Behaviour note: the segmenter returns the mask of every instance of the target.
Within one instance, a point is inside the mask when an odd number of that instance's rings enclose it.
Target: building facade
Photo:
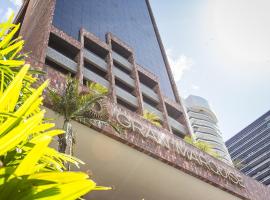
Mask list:
[[[80,40],[79,34],[81,27],[97,36],[101,40],[105,42],[107,33],[110,32],[133,48],[136,61],[136,63],[145,68],[157,76],[161,84],[162,93],[173,100],[175,100],[175,97],[171,83],[166,67],[164,59],[165,55],[163,55],[157,35],[154,24],[153,19],[150,14],[150,8],[144,0],[131,1],[121,0],[107,1],[109,0],[93,0],[89,1],[81,0],[72,1],[66,0],[57,0],[55,10],[53,21],[53,25],[57,28],[63,31],[75,39]]]
[[[79,80],[82,88],[89,81],[97,82],[108,88],[109,92],[108,99],[104,108],[108,114],[108,118],[122,127],[124,134],[119,134],[110,127],[104,126],[93,126],[89,127],[77,122],[73,121],[77,134],[77,148],[76,155],[87,163],[81,169],[93,172],[94,180],[101,185],[112,185],[114,190],[88,194],[85,199],[127,199],[131,200],[144,199],[169,200],[186,199],[195,200],[200,199],[215,200],[217,196],[221,200],[236,200],[240,199],[267,200],[270,194],[263,185],[253,180],[231,167],[190,145],[185,143],[182,138],[191,133],[185,110],[175,84],[148,0],[86,0],[82,1],[60,0],[25,0],[23,5],[15,21],[22,24],[20,32],[25,41],[25,51],[31,53],[27,61],[34,67],[45,72],[42,79],[50,79],[51,86],[60,91],[64,89],[66,75],[70,73]],[[155,113],[159,118],[162,126],[158,127],[143,118],[143,114],[145,110]],[[50,109],[50,104],[45,104],[49,118],[56,118],[56,124],[61,124],[63,120]]]
[[[249,125],[234,136],[226,142],[228,149],[232,159],[239,163],[239,167],[242,172],[249,176],[266,185],[270,185],[270,111],[269,111],[263,115]]]
[[[219,157],[219,159],[226,163],[232,166],[232,162],[224,141],[223,142],[222,134],[219,129],[217,125],[218,121],[216,116],[215,114],[211,109],[207,101],[203,98],[198,96],[192,95],[191,95],[185,99],[185,104],[187,108],[187,112],[189,117],[189,121],[193,130],[193,138],[197,141],[202,141],[210,145],[217,154]]]
[[[98,0],[77,1],[57,0],[55,2],[50,31],[46,36],[48,42],[38,49],[44,52],[38,52],[34,56],[47,65],[47,71],[55,70],[63,74],[70,73],[78,77],[84,83],[89,81],[93,81],[101,84],[109,89],[111,98],[114,102],[141,115],[144,111],[152,112],[158,116],[163,127],[173,133],[181,137],[189,133],[189,129],[186,122],[186,116],[179,96],[178,95],[173,78],[154,19],[150,6],[148,1],[143,0],[133,1],[122,0],[110,1],[106,0],[102,1]],[[32,51],[32,46],[41,45],[41,41],[40,34],[36,34],[39,44],[31,44],[32,40],[25,47],[26,51]],[[24,36],[26,40],[30,34],[29,26],[26,31],[23,26],[21,32],[25,32]],[[39,24],[35,26],[31,24],[33,32]],[[21,14],[22,19],[27,21],[27,16],[25,20]],[[34,9],[38,4],[34,4]]]

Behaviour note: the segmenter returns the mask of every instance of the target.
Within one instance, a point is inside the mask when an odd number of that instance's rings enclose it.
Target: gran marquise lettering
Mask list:
[[[210,159],[202,153],[198,153],[195,149],[192,148],[183,141],[170,136],[170,135],[164,133],[158,129],[156,129],[152,126],[147,123],[143,122],[143,120],[137,119],[133,117],[126,112],[116,106],[112,106],[112,113],[113,117],[120,126],[131,131],[139,134],[146,138],[150,139],[155,142],[163,146],[168,149],[172,150],[186,159],[195,163],[198,165],[203,167],[208,170],[212,173],[223,178],[228,180],[232,183],[241,187],[245,187],[241,175],[238,175],[234,172],[227,168],[225,168],[213,159]]]

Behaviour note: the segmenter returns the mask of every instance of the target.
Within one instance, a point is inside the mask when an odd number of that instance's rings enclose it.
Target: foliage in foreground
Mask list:
[[[98,190],[111,189],[96,186],[96,183],[89,179],[87,174],[80,172],[64,172],[65,168],[64,163],[70,162],[77,165],[83,162],[71,156],[61,153],[48,146],[54,137],[64,131],[52,129],[55,124],[47,122],[44,118],[45,110],[41,109],[43,99],[42,92],[48,84],[48,80],[36,89],[30,86],[36,82],[29,71],[29,66],[24,64],[24,55],[19,54],[23,46],[22,38],[13,39],[20,26],[11,23],[12,16],[7,23],[0,24],[0,199],[10,200],[53,199],[61,199],[69,200],[76,199],[92,190]]]

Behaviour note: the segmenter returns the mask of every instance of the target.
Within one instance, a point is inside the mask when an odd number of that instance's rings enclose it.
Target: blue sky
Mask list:
[[[12,12],[16,13],[19,9],[21,4],[22,4],[22,0],[1,0],[0,3],[0,22],[1,22],[8,19],[9,15],[10,16]]]
[[[193,94],[201,96],[205,98],[209,101],[219,120],[219,125],[225,139],[227,140],[250,123],[270,109],[270,11],[270,1],[266,0],[185,0],[172,0],[168,1],[160,0],[151,0],[152,7],[164,45],[168,53],[180,93],[184,97]]]
[[[168,1],[162,0],[150,0],[162,39],[168,55],[181,96],[186,97],[190,94],[200,95],[209,101],[219,120],[219,125],[225,139],[227,140],[258,117],[270,109],[270,11],[270,0],[172,0]],[[17,11],[22,0],[2,0],[0,3],[0,21],[5,20],[12,10]]]

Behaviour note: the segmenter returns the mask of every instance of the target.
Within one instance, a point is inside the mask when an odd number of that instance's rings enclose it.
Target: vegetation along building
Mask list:
[[[270,149],[270,111],[268,111],[234,136],[226,142],[229,152],[233,160],[239,164],[238,168],[245,174],[266,185],[270,185],[270,153],[269,155]]]
[[[136,200],[140,199],[171,200],[186,199],[229,200],[242,199],[267,200],[270,194],[266,187],[241,173],[236,169],[186,143],[182,139],[191,132],[187,116],[173,78],[150,5],[148,0],[25,0],[15,22],[23,23],[20,32],[26,42],[25,47],[26,51],[31,51],[28,61],[36,68],[46,72],[44,78],[50,78],[52,86],[61,92],[65,83],[65,77],[69,73],[78,78],[82,84],[92,81],[99,83],[108,88],[109,92],[109,100],[104,107],[108,114],[108,118],[116,123],[125,132],[121,135],[110,127],[104,126],[88,127],[80,123],[72,121],[76,134],[76,146],[75,155],[86,162],[82,169],[91,171],[96,182],[101,185],[113,186],[114,190],[88,194],[85,199],[123,199]],[[156,126],[143,118],[143,114],[146,110],[158,116],[161,127]],[[61,119],[53,111],[48,108],[48,116],[56,118],[57,124],[62,124]]]

